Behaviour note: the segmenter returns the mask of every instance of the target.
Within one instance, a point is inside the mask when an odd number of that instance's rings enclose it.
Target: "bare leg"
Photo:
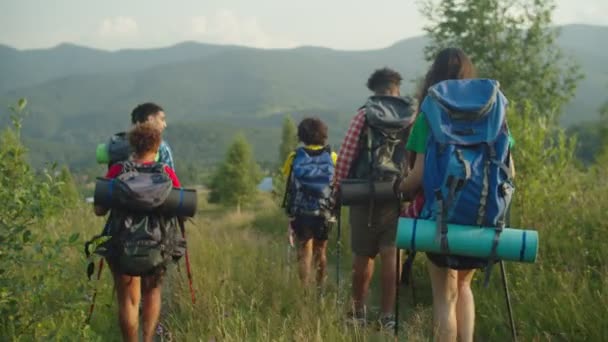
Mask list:
[[[327,244],[327,240],[322,241],[320,240],[314,240],[313,244],[313,248],[316,268],[317,272],[316,273],[316,282],[318,287],[322,287],[324,285],[327,273],[327,258],[326,254]]]
[[[381,263],[381,284],[382,288],[381,311],[383,315],[389,315],[393,313],[394,309],[396,294],[396,247],[382,247],[380,251]]]
[[[456,270],[445,268],[440,268],[434,265],[432,262],[428,261],[428,267],[431,280],[433,296],[434,337],[435,341],[446,342],[451,342],[456,341],[457,335],[456,305],[458,298],[458,286],[457,282],[458,274]]]
[[[353,270],[352,289],[353,303],[355,311],[360,312],[364,310],[365,302],[369,289],[374,267],[374,261],[372,258],[365,256],[355,256],[353,263]]]
[[[456,313],[458,337],[460,342],[472,342],[474,334],[475,312],[475,307],[473,294],[471,288],[471,283],[475,270],[458,270],[458,298],[456,306]]]
[[[310,277],[312,265],[312,256],[313,240],[309,239],[305,241],[298,241],[298,264],[299,276],[302,284],[306,286],[310,283]]]
[[[144,277],[142,281],[143,299],[143,309],[142,313],[143,323],[143,337],[145,342],[152,342],[159,319],[161,308],[161,290],[160,281],[155,281],[154,277]]]
[[[124,341],[131,342],[138,342],[138,332],[139,304],[141,295],[140,290],[140,277],[134,277],[126,275],[114,274],[114,279],[116,288],[119,314],[119,323]]]

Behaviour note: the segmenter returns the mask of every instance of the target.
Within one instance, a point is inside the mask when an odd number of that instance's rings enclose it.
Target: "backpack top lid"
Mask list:
[[[165,165],[158,162],[141,164],[130,161],[121,162],[122,168],[121,174],[117,176],[114,189],[118,201],[131,210],[153,210],[163,204],[169,195],[172,189],[172,181],[164,169]]]
[[[331,148],[327,146],[319,150],[310,150],[303,147],[297,148],[293,163],[293,169],[292,171],[294,179],[299,181],[303,186],[318,192],[323,192],[326,187],[328,187],[333,177],[335,169],[331,155]]]
[[[504,125],[506,114],[506,106],[508,102],[500,90],[498,81],[487,79],[467,79],[465,80],[447,80],[438,83],[429,88],[428,95],[422,103],[421,110],[425,114],[433,135],[437,142],[444,144],[450,144],[471,145],[486,142],[494,142]]]
[[[367,122],[370,126],[388,129],[403,130],[412,124],[415,118],[415,100],[409,97],[403,97],[376,95],[369,97],[363,108],[365,108]]]

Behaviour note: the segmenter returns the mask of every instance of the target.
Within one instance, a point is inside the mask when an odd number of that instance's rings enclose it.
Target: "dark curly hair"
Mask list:
[[[299,123],[298,128],[298,140],[307,145],[325,145],[327,141],[328,137],[328,127],[323,121],[318,118],[305,118]]]
[[[145,154],[151,152],[157,152],[161,143],[161,132],[156,127],[151,124],[145,123],[136,125],[130,132],[128,136],[129,142],[133,150],[136,155],[141,156]]]
[[[149,116],[157,114],[157,113],[165,110],[162,107],[156,104],[151,102],[140,104],[134,108],[131,114],[131,120],[132,124],[147,122]]]
[[[367,82],[367,88],[371,91],[377,93],[385,93],[389,91],[391,87],[395,86],[398,87],[401,85],[402,78],[400,74],[396,71],[386,67],[381,69],[375,70],[373,74],[369,78]]]

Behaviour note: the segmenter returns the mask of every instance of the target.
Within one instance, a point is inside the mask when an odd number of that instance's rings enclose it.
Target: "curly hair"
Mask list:
[[[161,143],[161,131],[156,128],[153,124],[146,123],[136,125],[130,132],[128,136],[129,142],[134,151],[135,154],[139,156],[152,152],[156,152],[158,150]]]
[[[298,126],[298,140],[307,145],[325,145],[327,141],[328,137],[328,127],[321,119],[314,117],[316,118],[306,118],[301,121]]]
[[[373,74],[369,78],[366,85],[369,90],[376,93],[385,93],[389,91],[393,86],[399,87],[401,84],[402,78],[400,74],[396,71],[386,67],[381,69],[375,70]]]

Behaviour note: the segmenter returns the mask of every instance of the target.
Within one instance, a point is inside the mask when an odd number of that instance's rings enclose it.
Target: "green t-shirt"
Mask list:
[[[429,125],[425,117],[425,113],[420,113],[416,119],[413,126],[409,137],[406,145],[406,149],[413,152],[423,154],[426,150],[426,146],[430,129]],[[509,144],[510,148],[513,148],[515,142],[510,132],[509,133]]]

